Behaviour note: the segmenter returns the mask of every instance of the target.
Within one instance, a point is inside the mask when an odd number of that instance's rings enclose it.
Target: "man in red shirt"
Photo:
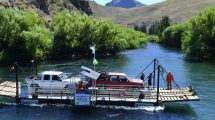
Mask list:
[[[174,78],[171,72],[168,72],[168,73],[166,77],[167,85],[167,89],[170,90],[172,89],[172,82],[174,79]]]
[[[83,82],[84,81],[80,81],[76,89],[77,93],[78,92],[82,90],[83,90],[84,87]]]

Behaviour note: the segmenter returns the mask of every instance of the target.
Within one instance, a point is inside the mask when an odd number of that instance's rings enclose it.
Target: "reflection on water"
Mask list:
[[[175,113],[187,115],[187,114],[190,115],[196,116],[196,112],[195,111],[190,105],[185,103],[186,104],[172,103],[168,103],[166,104],[165,105],[165,112],[171,113]]]
[[[144,48],[135,50],[131,50],[120,53],[117,56],[104,59],[98,59],[99,64],[95,67],[97,71],[109,71],[124,72],[132,76],[136,76],[141,71],[155,58],[159,59],[160,63],[165,67],[167,71],[171,71],[174,75],[175,81],[181,86],[187,86],[190,84],[197,90],[200,101],[197,102],[177,104],[167,104],[164,111],[156,111],[150,112],[146,110],[142,109],[124,109],[108,108],[106,109],[98,107],[93,112],[87,113],[76,112],[72,112],[71,107],[67,106],[52,106],[48,105],[36,106],[15,105],[0,104],[0,113],[1,119],[21,119],[19,120],[28,119],[45,119],[43,120],[52,119],[88,119],[93,120],[98,119],[98,120],[102,119],[106,120],[111,119],[121,120],[140,119],[155,119],[161,120],[165,119],[180,120],[202,119],[206,120],[210,120],[215,118],[215,114],[214,110],[215,106],[215,88],[214,90],[215,82],[215,64],[207,63],[193,63],[185,61],[182,53],[178,50],[166,49],[156,44],[149,44]],[[48,62],[39,66],[39,71],[48,70],[58,70],[66,72],[78,73],[83,65],[88,67],[93,68],[92,59],[85,59],[81,60],[74,61],[54,62]],[[0,81],[10,80],[14,80],[15,77],[10,68],[0,68]],[[34,73],[34,67],[27,67],[20,70],[20,81],[24,82],[24,78]],[[0,97],[1,102],[12,102],[14,101],[7,98]],[[153,65],[150,69],[144,71],[147,76],[152,70]],[[164,88],[166,84],[162,79],[161,84]]]

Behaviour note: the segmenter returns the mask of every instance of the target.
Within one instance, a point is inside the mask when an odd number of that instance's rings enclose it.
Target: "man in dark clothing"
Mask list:
[[[150,75],[148,77],[148,86],[149,88],[152,84],[152,73],[150,73]]]
[[[142,75],[141,74],[140,79],[144,81],[145,75],[143,72]]]

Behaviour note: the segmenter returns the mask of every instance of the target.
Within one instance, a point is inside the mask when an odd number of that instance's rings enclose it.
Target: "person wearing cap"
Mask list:
[[[166,77],[167,85],[167,89],[170,90],[172,89],[172,82],[174,79],[174,78],[171,72],[168,72],[168,73]]]

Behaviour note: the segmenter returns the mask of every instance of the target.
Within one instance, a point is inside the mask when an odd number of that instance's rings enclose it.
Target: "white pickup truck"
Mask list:
[[[58,71],[44,71],[40,73],[37,76],[35,75],[29,77],[25,79],[28,85],[28,87],[33,88],[51,89],[63,89],[68,87],[68,84],[75,83],[79,82],[81,80],[80,77],[71,77],[71,75],[67,73],[65,73]]]

